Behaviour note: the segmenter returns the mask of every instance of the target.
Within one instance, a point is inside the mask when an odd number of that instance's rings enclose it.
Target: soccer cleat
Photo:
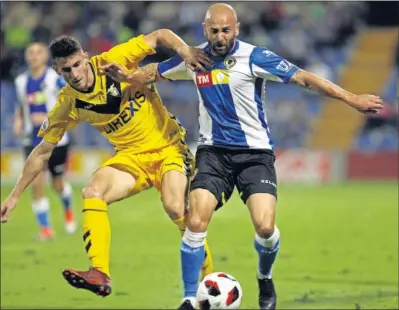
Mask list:
[[[188,301],[187,299],[183,301],[183,302],[178,309],[179,310],[195,310],[195,309],[191,303],[189,299]]]
[[[105,297],[111,294],[111,281],[109,276],[95,268],[91,267],[88,271],[76,271],[71,269],[67,269],[63,271],[63,275],[69,284],[76,288],[89,290],[97,295]]]
[[[276,305],[277,297],[273,281],[272,279],[259,279],[258,277],[259,295],[259,303],[260,309],[265,310],[274,310],[276,309]]]
[[[40,231],[37,237],[37,240],[44,242],[52,240],[54,238],[54,234],[53,230],[49,227],[41,227]]]
[[[205,258],[203,264],[201,268],[201,280],[207,275],[212,273],[213,271],[213,262],[210,250],[209,246],[206,239],[204,244],[205,252]]]
[[[68,234],[72,234],[76,232],[77,227],[76,226],[76,222],[72,220],[73,221],[66,221],[64,225],[65,230]]]

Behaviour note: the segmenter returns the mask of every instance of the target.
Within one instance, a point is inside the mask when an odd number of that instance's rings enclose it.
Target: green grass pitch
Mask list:
[[[279,298],[278,309],[398,309],[398,190],[396,182],[358,182],[321,186],[281,185],[279,190],[278,223],[281,233],[281,247],[274,271],[274,278]],[[1,308],[73,308],[176,309],[180,303],[182,290],[179,253],[180,242],[179,233],[163,211],[158,195],[155,190],[149,190],[137,196],[111,206],[109,213],[112,227],[111,268],[113,283],[113,295],[103,299],[89,292],[71,288],[60,275],[63,268],[87,269],[89,265],[80,233],[70,236],[63,232],[62,212],[56,196],[49,191],[52,204],[51,218],[57,233],[56,241],[42,244],[33,240],[37,229],[30,207],[30,191],[24,194],[9,223],[1,226]],[[229,272],[240,281],[243,289],[242,309],[257,309],[257,290],[255,277],[256,253],[253,248],[254,233],[247,209],[235,194],[228,204],[215,214],[211,223],[208,236],[217,271]],[[80,208],[81,187],[75,187],[74,194],[76,209]],[[1,187],[1,200],[10,192],[10,187]]]

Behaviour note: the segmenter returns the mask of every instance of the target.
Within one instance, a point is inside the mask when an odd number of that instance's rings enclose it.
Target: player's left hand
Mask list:
[[[128,82],[129,76],[129,72],[122,67],[121,65],[111,62],[99,67],[99,75],[106,75],[110,77],[115,81],[120,83],[123,82]]]
[[[350,99],[348,103],[351,106],[356,109],[360,112],[366,114],[378,113],[383,107],[383,101],[380,97],[373,95],[364,94],[362,95],[356,95],[351,98]]]
[[[206,72],[205,66],[212,67],[213,67],[213,63],[211,59],[209,57],[202,49],[194,47],[189,47],[188,51],[184,52],[181,52],[180,55],[184,59],[187,66],[190,70],[195,71],[199,71]]]

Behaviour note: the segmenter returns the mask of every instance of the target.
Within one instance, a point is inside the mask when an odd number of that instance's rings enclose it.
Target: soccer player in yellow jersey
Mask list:
[[[159,43],[176,51],[194,70],[205,70],[202,64],[211,65],[209,58],[200,50],[189,46],[170,30],[162,29],[147,35],[141,35],[114,47],[109,51],[89,59],[76,39],[65,36],[55,40],[49,45],[54,69],[64,78],[68,85],[62,89],[58,97],[58,101],[43,123],[39,135],[44,138],[27,159],[22,174],[10,195],[1,206],[1,222],[7,222],[10,211],[14,209],[18,199],[24,190],[42,170],[45,163],[64,134],[81,121],[91,124],[115,147],[116,155],[107,161],[93,174],[83,192],[83,238],[86,250],[91,261],[91,267],[89,271],[64,270],[63,275],[72,286],[89,290],[101,296],[108,296],[111,292],[111,284],[109,266],[110,239],[111,235],[107,211],[109,204],[129,197],[153,186],[159,191],[165,210],[183,234],[185,227],[184,215],[186,210],[187,190],[194,159],[185,141],[185,130],[174,117],[165,108],[154,85],[132,85],[128,83],[120,83],[103,74],[99,74],[100,68],[108,62],[118,62],[125,70],[134,71],[145,56],[155,53],[155,48]],[[213,271],[212,259],[207,248],[203,270],[203,276]]]

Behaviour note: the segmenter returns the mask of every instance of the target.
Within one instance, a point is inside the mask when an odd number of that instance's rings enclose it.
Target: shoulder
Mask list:
[[[276,59],[280,59],[280,57],[272,51],[266,47],[254,46],[254,47],[250,55],[250,63],[260,63],[264,64],[268,63],[272,63],[276,61]]]
[[[58,101],[64,103],[66,103],[72,105],[76,98],[76,96],[75,92],[69,84],[66,85],[66,86],[62,88],[58,94]]]

